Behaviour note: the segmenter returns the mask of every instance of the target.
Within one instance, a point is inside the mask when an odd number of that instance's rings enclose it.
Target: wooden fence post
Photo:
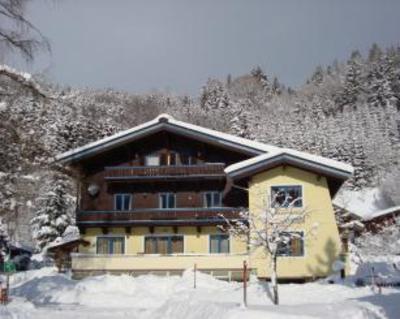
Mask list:
[[[247,278],[248,276],[247,271],[248,273],[247,266],[247,262],[245,261],[243,261],[243,306],[246,307],[247,307]]]
[[[194,267],[194,289],[196,289],[197,284],[196,280],[197,280],[196,276],[197,278],[197,265],[195,262]]]

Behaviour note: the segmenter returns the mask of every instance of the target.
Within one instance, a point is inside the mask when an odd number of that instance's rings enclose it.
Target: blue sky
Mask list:
[[[50,41],[52,48],[52,55],[40,55],[32,66],[21,66],[30,71],[43,72],[56,82],[77,87],[114,88],[134,92],[144,92],[154,90],[168,90],[182,94],[198,95],[201,87],[209,77],[225,78],[229,73],[235,76],[248,72],[254,65],[259,65],[272,75],[277,75],[283,83],[295,87],[301,85],[318,64],[327,65],[335,59],[345,60],[355,48],[365,53],[374,41],[382,46],[400,45],[400,0],[281,0],[277,1],[259,0],[204,0],[200,1],[178,0],[143,1],[125,0],[62,0],[56,1],[36,0],[31,2],[28,16]]]

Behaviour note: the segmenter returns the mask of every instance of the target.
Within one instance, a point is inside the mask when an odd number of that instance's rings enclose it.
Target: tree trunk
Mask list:
[[[276,253],[273,253],[271,257],[271,283],[273,294],[273,302],[275,305],[279,305],[278,283],[277,280],[277,258]]]

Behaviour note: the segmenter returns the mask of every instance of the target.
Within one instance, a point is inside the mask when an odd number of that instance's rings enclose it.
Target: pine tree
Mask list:
[[[222,82],[218,80],[212,79],[208,79],[206,86],[204,86],[202,90],[201,97],[200,105],[206,112],[210,111],[214,111],[219,110],[217,111],[225,110],[229,105],[229,99],[228,94]]]
[[[47,245],[63,234],[66,229],[73,222],[69,213],[72,203],[67,193],[66,181],[58,174],[53,180],[50,186],[52,188],[46,188],[45,192],[38,199],[36,205],[37,209],[35,213],[35,217],[32,219],[31,224],[33,232],[33,236],[37,243],[38,247],[42,250]]]
[[[362,57],[359,51],[354,51],[351,56],[350,60],[347,62],[346,69],[345,81],[343,90],[338,101],[339,107],[342,112],[345,106],[349,105],[353,108],[355,108],[358,97],[361,91]]]
[[[8,250],[8,246],[9,238],[6,226],[3,222],[3,220],[4,219],[0,218],[0,265],[4,259],[5,255],[6,255]]]
[[[242,101],[235,106],[231,111],[230,130],[234,135],[250,139],[254,139],[255,137],[253,133],[252,123],[250,114],[248,110],[249,105],[250,101],[246,100],[247,101]]]

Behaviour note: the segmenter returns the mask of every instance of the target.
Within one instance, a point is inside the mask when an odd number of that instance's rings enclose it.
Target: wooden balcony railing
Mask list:
[[[225,176],[224,169],[226,164],[220,163],[207,163],[209,164],[195,165],[167,166],[127,166],[105,167],[105,180],[127,180],[138,179],[142,180],[147,179],[155,179],[160,178],[164,179],[169,178],[177,179],[186,178],[206,177],[211,178],[224,178]]]
[[[141,225],[169,225],[173,226],[182,225],[205,225],[224,224],[225,220],[221,215],[228,219],[240,219],[240,214],[241,208],[222,207],[216,208],[185,208],[163,209],[139,209],[128,211],[78,211],[76,215],[76,221],[79,226],[107,226],[116,225],[120,226]]]

